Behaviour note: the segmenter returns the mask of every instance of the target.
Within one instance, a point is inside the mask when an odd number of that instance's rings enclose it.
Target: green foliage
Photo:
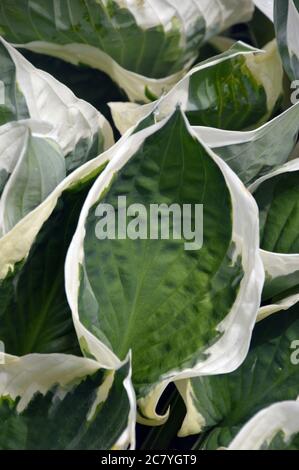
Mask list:
[[[217,0],[167,1],[162,9],[160,0],[123,2],[119,0],[1,0],[0,13],[0,450],[80,449],[164,449],[299,450],[299,175],[298,141],[299,107],[288,81],[299,79],[299,1],[275,0],[266,5],[258,1]],[[118,206],[120,196],[126,203],[126,213]],[[159,214],[153,222],[153,204]]]

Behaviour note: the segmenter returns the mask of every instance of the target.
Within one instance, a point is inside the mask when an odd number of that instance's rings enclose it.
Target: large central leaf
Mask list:
[[[101,361],[108,350],[122,360],[132,348],[133,366],[133,379],[140,395],[144,395],[163,378],[172,376],[187,369],[206,365],[218,352],[225,363],[224,352],[234,355],[233,361],[239,362],[247,347],[252,322],[255,316],[263,276],[261,272],[257,252],[255,207],[249,194],[221,160],[214,156],[192,135],[184,116],[177,110],[168,121],[130,136],[122,151],[111,162],[93,187],[82,211],[79,225],[68,255],[66,271],[68,296],[72,307],[76,327],[84,352],[93,354]],[[184,204],[203,204],[203,248],[190,251],[185,249],[186,238],[171,239],[139,239],[121,238],[98,240],[96,232],[98,202],[117,206],[119,196],[126,196],[127,206],[141,203],[148,212],[151,204],[176,204],[182,209]],[[227,335],[230,325],[239,314],[239,300],[244,297],[247,283],[253,295],[249,302],[244,321],[236,330],[243,339],[238,347]],[[236,211],[236,193],[239,202],[248,216],[246,235],[238,225]],[[254,280],[248,270],[248,256],[251,250],[252,272],[256,271]],[[213,345],[220,342],[223,348],[223,355],[219,346],[213,352]],[[246,238],[251,231],[252,247]],[[222,363],[222,369],[234,366]],[[129,216],[127,222],[133,221]]]
[[[198,148],[196,141],[189,139],[179,114],[156,135],[148,140],[127,165],[119,172],[117,179],[101,202],[116,205],[116,197],[122,194],[127,197],[127,204],[142,203],[147,207],[152,203],[204,204],[204,219],[206,234],[203,248],[197,253],[184,253],[183,242],[138,241],[134,240],[99,242],[94,229],[98,220],[95,214],[95,207],[91,208],[85,225],[87,234],[84,242],[85,260],[85,270],[82,283],[85,287],[87,279],[99,305],[98,320],[91,315],[83,291],[80,298],[82,311],[81,320],[92,332],[101,331],[107,344],[122,359],[133,344],[134,379],[139,385],[155,382],[160,375],[177,367],[178,361],[183,366],[207,344],[217,337],[215,328],[232,306],[243,273],[238,261],[230,268],[224,264],[223,269],[227,276],[228,285],[233,286],[221,293],[221,277],[215,277],[230,249],[232,234],[232,212],[230,195],[224,179],[216,164]],[[116,315],[116,324],[110,320]],[[183,319],[190,317],[184,324]],[[210,232],[214,237],[207,237]]]

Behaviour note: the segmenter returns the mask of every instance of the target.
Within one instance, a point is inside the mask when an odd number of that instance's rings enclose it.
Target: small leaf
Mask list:
[[[37,121],[47,123],[49,130],[49,138],[53,139],[60,147],[65,158],[68,172],[76,168],[81,164],[97,156],[113,144],[113,137],[111,128],[107,120],[91,105],[84,101],[77,98],[70,90],[47,73],[37,69],[29,62],[13,47],[0,37],[0,61],[1,65],[0,80],[0,99],[1,97],[1,80],[4,85],[5,102],[11,111],[10,115],[5,120],[0,118],[0,124],[27,118]]]
[[[15,167],[6,184],[0,200],[0,233],[4,234],[8,232],[25,216],[37,207],[56,187],[66,176],[65,160],[59,147],[51,140],[33,136],[29,132],[25,140],[23,149],[18,162]]]
[[[179,103],[187,116],[190,123],[194,126],[205,126],[229,130],[243,130],[255,128],[267,121],[274,111],[283,93],[282,83],[283,79],[283,71],[275,40],[265,46],[264,51],[258,50],[241,42],[235,43],[230,49],[195,66],[167,93],[160,99],[152,103],[140,106],[129,103],[109,103],[115,123],[121,133],[136,125],[138,121],[153,111],[157,120],[161,120],[170,114]]]
[[[129,445],[134,446],[134,424],[135,411],[134,394],[130,381],[130,366],[127,362],[116,372],[100,370],[95,361],[68,355],[57,354],[45,355],[34,354],[21,357],[5,356],[5,363],[0,366],[1,381],[0,388],[0,450],[74,450],[78,449],[95,450],[102,450],[116,448],[125,448]]]
[[[277,311],[295,300],[293,296],[297,293],[299,284],[299,272],[298,268],[299,256],[298,232],[299,228],[298,209],[298,195],[299,159],[295,159],[261,178],[252,186],[259,209],[260,217],[261,253],[266,273],[266,281],[262,298],[269,304],[263,308],[263,315],[270,311]],[[271,306],[270,298],[275,305]]]
[[[229,450],[299,450],[299,402],[295,401],[283,401],[275,404],[261,411],[247,423],[229,446]]]
[[[292,355],[294,355],[293,342],[299,339],[299,311],[298,304],[290,310],[263,320],[255,328],[249,353],[244,362],[236,371],[230,374],[196,378],[187,383],[178,384],[186,403],[187,409],[187,414],[181,430],[181,435],[185,435],[191,432],[195,434],[204,430],[209,432],[200,447],[207,449],[213,449],[223,446],[227,447],[245,423],[261,410],[278,401],[287,400],[296,400],[298,395],[299,368],[297,362],[292,360]]]

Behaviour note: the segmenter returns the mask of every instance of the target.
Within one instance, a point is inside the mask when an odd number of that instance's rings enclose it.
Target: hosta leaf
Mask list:
[[[64,288],[64,265],[66,253],[75,230],[83,203],[93,180],[93,179],[72,189],[65,190],[57,201],[54,211],[44,223],[34,242],[26,259],[20,264],[15,265],[13,271],[4,280],[0,281],[0,339],[5,345],[6,351],[11,354],[23,355],[35,352],[43,353],[62,352],[78,352],[78,344]]]
[[[87,162],[63,180],[47,198],[33,211],[28,214],[12,228],[13,229],[0,239],[0,280],[4,278],[15,264],[25,259],[28,254],[33,243],[42,226],[48,219],[57,205],[57,201],[65,190],[71,189],[75,188],[83,183],[91,180],[99,174],[126,140],[127,136],[123,136],[115,145],[92,160]]]
[[[195,126],[207,126],[230,130],[242,130],[255,127],[265,122],[271,115],[282,93],[282,84],[283,72],[275,41],[267,45],[264,53],[241,42],[235,44],[225,52],[199,64],[192,69],[164,96],[160,100],[142,106],[130,103],[110,103],[113,117],[116,125],[121,133],[127,130],[152,111],[155,111],[157,120],[162,119],[175,109],[179,101],[191,124]]]
[[[299,450],[299,401],[284,401],[273,405],[261,411],[247,423],[229,446],[229,450]]]
[[[254,15],[252,20],[247,26],[249,31],[247,32],[249,40],[255,45],[262,48],[265,44],[269,42],[275,38],[275,30],[273,22],[273,0],[257,0],[253,2],[259,7],[255,9]]]
[[[124,363],[118,371],[102,371],[96,361],[63,354],[43,355],[35,354],[21,357],[5,356],[5,363],[0,366],[0,450],[74,450],[79,449],[98,450],[116,448],[124,449],[128,446],[134,447],[134,435],[135,401],[130,379],[130,363]]]
[[[98,361],[113,368],[132,348],[133,354],[133,379],[139,396],[143,414],[150,416],[157,398],[154,387],[157,386],[158,395],[168,382],[177,377],[232,370],[239,365],[246,355],[251,332],[259,303],[263,277],[258,251],[257,222],[256,208],[251,196],[223,161],[214,154],[197,139],[181,111],[177,110],[170,118],[130,136],[95,183],[84,205],[77,230],[68,253],[66,265],[66,288],[77,332],[83,351],[96,357]],[[127,207],[134,203],[143,204],[148,211],[150,204],[177,203],[182,208],[184,204],[203,204],[203,247],[199,250],[185,251],[185,239],[114,239],[98,240],[96,234],[97,215],[95,211],[100,201],[115,206],[119,195],[126,196]]]
[[[34,134],[30,130],[25,123],[23,126],[13,123],[13,125],[9,124],[0,127],[0,147],[5,149],[5,153],[0,155],[0,164],[7,174],[0,201],[0,235],[7,233],[25,216],[37,207],[56,187],[66,177],[66,171],[65,160],[60,148],[54,141],[43,136]],[[15,136],[22,137],[15,142],[12,140]]]
[[[222,446],[228,446],[232,439],[239,431],[242,426],[258,412],[264,408],[278,401],[285,400],[296,400],[299,394],[298,384],[299,380],[298,352],[294,348],[294,342],[298,341],[299,335],[299,309],[297,305],[290,310],[263,320],[255,328],[249,353],[244,362],[236,371],[229,374],[206,377],[199,377],[177,384],[183,395],[187,406],[187,414],[181,430],[181,435],[194,434],[204,430],[206,431],[204,440],[200,444],[201,448],[213,449]]]
[[[51,126],[49,135],[61,148],[66,161],[66,167],[68,172],[96,156],[101,152],[113,144],[113,139],[111,127],[104,117],[91,105],[77,98],[70,90],[47,73],[35,68],[15,49],[0,37],[0,100],[1,98],[1,82],[4,87],[2,95],[4,102],[0,108],[0,124],[27,118],[44,122]]]
[[[266,281],[266,288],[262,296],[266,298],[263,306],[259,310],[257,321],[260,321],[275,313],[287,310],[295,305],[299,302],[299,289],[297,284],[294,288],[286,289],[281,291],[281,286],[279,286],[279,282],[283,285],[285,279],[283,278],[276,278],[274,282]],[[278,294],[275,291],[277,288],[277,292],[282,292]],[[268,293],[269,297],[268,299],[266,293]]]
[[[4,344],[8,353],[22,355],[34,352],[47,353],[59,352],[72,353],[78,352],[78,342],[73,326],[71,312],[67,302],[64,285],[64,265],[66,253],[75,230],[83,203],[93,182],[107,164],[113,155],[108,151],[92,161],[88,162],[62,181],[46,200],[33,211],[29,213],[6,234],[0,240],[0,339]],[[126,138],[125,136],[114,146],[115,150],[122,145]]]
[[[40,135],[47,135],[47,132],[51,132],[51,127],[44,124],[29,120],[25,121],[15,122],[9,123],[0,127],[0,173],[1,177],[0,190],[0,197],[9,178],[13,172],[19,159],[22,154],[26,140],[30,131]]]
[[[299,79],[299,0],[274,0],[274,21],[277,39],[284,67],[291,81],[292,80]]]
[[[194,132],[226,162],[246,185],[254,184],[255,180],[269,173],[284,164],[290,156],[294,148],[297,141],[299,128],[299,104],[293,106],[272,120],[255,130],[245,132],[231,131],[225,131],[218,129],[193,126]]]
[[[298,239],[299,222],[298,215],[299,211],[298,200],[299,166],[299,159],[295,159],[261,178],[252,186],[255,198],[258,204],[260,213],[261,253],[265,268],[266,274],[266,282],[263,296],[266,301],[277,296],[282,297],[283,292],[286,292],[285,298],[295,293],[299,285],[299,271],[298,267],[299,257],[299,246]],[[296,288],[294,292],[288,290]],[[278,303],[278,307],[282,304]]]
[[[56,56],[74,63],[83,63],[102,70],[111,76],[126,92],[131,100],[145,100],[149,90],[151,94],[160,95],[163,89],[173,85],[186,67],[196,59],[200,45],[209,38],[235,23],[250,19],[253,9],[252,0],[243,0],[242,5],[236,0],[187,0],[183,2],[176,0],[163,1],[159,0],[130,1],[112,0],[73,0],[69,2],[58,0],[51,2],[47,0],[20,0],[13,6],[9,0],[2,0],[0,11],[0,28],[7,39],[31,50]]]
[[[0,83],[0,123],[1,125],[11,121],[28,118],[30,117],[25,98],[19,88],[16,75],[16,66],[11,56],[3,44],[0,42],[0,56],[1,60]]]
[[[246,185],[254,184],[255,180],[269,173],[284,164],[290,156],[297,142],[299,126],[299,105],[296,104],[267,123],[255,130],[242,132],[238,131],[230,131],[201,126],[193,126],[193,130],[203,142],[207,145],[228,164]],[[153,111],[144,118],[138,111],[150,106],[139,107],[134,104],[128,102],[127,109],[128,113],[136,111],[136,118],[140,119],[137,129],[143,128],[155,122],[156,118],[156,111]],[[122,119],[126,115],[121,112],[118,117],[121,123],[125,123]],[[114,103],[109,103],[113,111],[114,109]]]
[[[284,167],[284,172],[281,170],[276,172],[276,176],[272,175],[264,178],[264,181],[259,186],[254,194],[260,209],[260,219],[261,247],[265,250],[273,252],[289,254],[294,253],[299,253],[299,184],[299,158]],[[294,170],[297,166],[298,170]]]

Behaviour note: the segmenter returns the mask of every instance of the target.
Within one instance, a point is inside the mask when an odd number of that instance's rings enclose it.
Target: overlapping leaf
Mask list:
[[[26,122],[11,123],[0,127],[0,144],[1,150],[0,165],[3,177],[2,184],[2,190],[0,194],[0,235],[7,233],[24,217],[38,206],[56,187],[66,176],[66,166],[65,159],[60,148],[54,140],[47,138],[47,135],[38,134],[34,129],[35,127],[40,128],[40,124],[37,125]]]
[[[274,0],[274,21],[277,39],[281,55],[285,69],[291,81],[292,80],[299,80],[299,0]]]
[[[299,329],[299,309],[297,305],[288,311],[264,320],[257,325],[254,332],[250,350],[243,364],[234,372],[230,374],[196,378],[188,382],[177,383],[179,388],[184,396],[188,411],[181,430],[182,435],[206,431],[198,443],[201,448],[216,449],[222,446],[227,447],[245,423],[261,410],[278,401],[289,400],[296,400],[299,394],[298,382],[299,378],[298,351],[293,347],[298,345]],[[264,425],[256,433],[263,435]]]
[[[266,52],[262,52],[240,42],[235,44],[225,52],[201,63],[192,69],[164,96],[158,101],[142,106],[130,103],[110,103],[113,117],[117,128],[123,133],[152,111],[156,111],[156,120],[162,119],[171,113],[179,101],[186,114],[190,123],[197,126],[206,126],[231,130],[242,130],[256,127],[265,122],[270,117],[282,94],[282,84],[283,72],[275,41],[265,47]]]
[[[250,187],[254,184],[256,180],[270,173],[286,162],[291,156],[297,142],[299,127],[299,105],[297,104],[256,130],[244,132],[223,131],[215,128],[200,127],[194,126],[193,129],[199,137],[221,157],[232,169],[244,183]]]
[[[263,297],[267,304],[263,307],[261,312],[262,316],[287,308],[299,300],[298,292],[299,278],[298,263],[299,259],[297,241],[299,227],[297,214],[298,210],[298,190],[299,162],[296,158],[256,181],[252,188],[254,195],[259,206],[260,216],[261,253],[266,273],[266,280]]]
[[[98,364],[94,361],[69,355],[57,354],[45,355],[33,354],[19,357],[4,355],[4,364],[0,365],[0,450],[74,450],[79,449],[98,450],[115,448],[126,449],[129,445],[132,449],[135,444],[135,400],[130,378],[130,362],[125,362],[118,371],[107,371],[100,369]]]
[[[41,121],[50,125],[49,136],[59,145],[66,160],[66,166],[68,172],[96,156],[114,143],[110,125],[102,115],[92,106],[84,101],[77,98],[67,87],[60,83],[47,73],[35,68],[15,49],[0,37],[0,54],[1,68],[0,72],[1,96],[2,101],[0,108],[1,124],[18,120],[30,118],[36,121]]]
[[[74,1],[21,0],[14,2],[3,0],[0,5],[0,32],[10,42],[78,64],[83,63],[107,72],[134,102],[155,101],[149,104],[115,103],[110,106],[117,126],[124,135],[114,146],[110,125],[95,108],[79,99],[47,73],[36,69],[2,38],[0,44],[0,449],[103,449],[135,447],[136,390],[140,423],[160,425],[170,416],[156,410],[160,397],[170,382],[175,382],[188,408],[180,435],[199,434],[196,447],[203,449],[299,449],[298,405],[299,269],[298,160],[291,161],[298,136],[299,112],[298,103],[271,119],[289,97],[283,95],[283,69],[275,40],[261,51],[241,42],[187,71],[195,61],[202,44],[231,25],[250,18],[254,3],[272,20],[272,2],[224,0],[146,1],[98,0]],[[274,18],[280,55],[290,79],[298,78],[298,31],[299,5],[297,0],[276,1]],[[213,49],[226,50],[232,38],[216,38],[206,57],[211,57]],[[168,218],[168,236],[163,235],[162,221],[165,207]],[[254,41],[253,24],[246,28]],[[202,208],[202,216],[191,207]],[[101,209],[105,205],[106,219]]]
[[[299,450],[299,401],[283,401],[275,404],[261,411],[248,423],[244,427],[229,446],[229,450]]]
[[[150,94],[160,95],[164,89],[169,89],[182,75],[185,70],[196,58],[201,44],[212,36],[224,30],[235,23],[249,20],[253,11],[252,0],[243,0],[242,5],[236,0],[187,0],[183,2],[176,0],[146,0],[141,3],[137,1],[103,0],[73,1],[55,0],[51,3],[46,0],[20,0],[13,6],[9,0],[2,0],[0,11],[0,27],[2,32],[9,41],[19,44],[31,50],[56,56],[74,63],[83,63],[104,71],[110,75],[126,92],[131,100],[146,100]]]
[[[83,203],[93,182],[108,162],[111,157],[107,152],[82,166],[62,181],[36,209],[26,215],[7,233],[0,240],[0,339],[4,344],[8,353],[21,355],[36,352],[48,353],[53,352],[78,352],[79,348],[72,321],[71,314],[66,298],[64,286],[64,265],[66,253],[75,230]],[[116,146],[122,144],[121,140]]]
[[[3,86],[1,99],[0,156],[0,236],[8,234],[15,225],[42,203],[68,174],[79,166],[95,157],[113,143],[112,130],[105,118],[92,106],[76,98],[70,90],[46,73],[36,69],[1,38],[0,43],[0,58],[1,64],[0,79]]]
[[[211,127],[199,126],[192,126],[194,131],[200,138],[220,156],[224,159],[246,185],[252,185],[254,181],[279,167],[288,160],[297,142],[299,123],[299,109],[298,104],[288,109],[256,130],[242,132],[223,130]],[[169,104],[178,96],[178,101],[184,102],[183,94],[175,93],[170,92],[165,98],[161,98],[156,104],[141,106],[130,103],[110,103],[113,115],[119,128],[123,132],[138,122],[137,129],[151,124],[171,111],[173,104]],[[184,84],[184,80],[180,83]]]

